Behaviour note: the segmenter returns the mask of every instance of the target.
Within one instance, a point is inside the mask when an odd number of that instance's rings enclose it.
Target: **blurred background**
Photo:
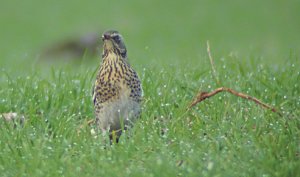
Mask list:
[[[110,29],[116,29],[124,36],[130,60],[136,67],[162,67],[177,64],[183,67],[195,66],[195,62],[201,66],[201,61],[206,60],[206,41],[209,40],[216,62],[225,56],[233,56],[244,62],[250,56],[261,57],[263,62],[279,65],[289,59],[291,55],[299,56],[300,42],[300,1],[292,0],[281,1],[277,0],[227,1],[216,0],[212,1],[207,0],[167,1],[140,1],[136,0],[128,1],[95,0],[85,1],[49,1],[31,0],[21,1],[11,0],[1,2],[0,11],[0,60],[1,68],[12,75],[24,73],[34,66],[47,68],[48,64],[44,66],[36,63],[52,61],[62,61],[69,63],[75,60],[84,60],[91,66],[96,66],[100,63],[101,43],[100,37],[103,31]]]

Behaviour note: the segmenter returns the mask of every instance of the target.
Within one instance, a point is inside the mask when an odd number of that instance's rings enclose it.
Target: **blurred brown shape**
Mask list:
[[[4,113],[0,114],[0,118],[2,118],[6,121],[9,122],[13,122],[14,128],[16,128],[18,124],[19,125],[23,126],[25,122],[25,116],[23,115],[18,115],[18,113],[12,112],[7,112],[9,113]]]
[[[102,40],[100,40],[100,33],[93,32],[91,33],[86,33],[86,34],[79,37],[76,37],[63,40],[53,44],[43,50],[40,58],[43,59],[68,59],[66,60],[73,59],[80,59],[84,56],[94,57],[100,55],[100,46],[102,46]]]

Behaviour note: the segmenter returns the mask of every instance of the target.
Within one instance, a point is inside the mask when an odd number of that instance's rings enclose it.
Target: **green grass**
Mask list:
[[[295,1],[277,2],[273,1],[229,2],[216,1],[163,2],[112,2],[108,1],[83,3],[70,1],[53,4],[49,2],[32,1],[15,3],[11,1],[0,6],[0,46],[2,50],[0,54],[1,73],[0,80],[0,113],[13,111],[26,116],[26,125],[14,127],[11,123],[0,120],[0,176],[300,176],[300,108],[300,62],[299,58],[300,40],[298,32],[300,25],[298,18],[300,4]],[[72,62],[43,63],[38,61],[38,54],[43,47],[68,35],[76,35],[93,28],[101,31],[111,28],[117,29],[124,35],[128,50],[131,64],[137,71],[142,81],[144,92],[144,99],[142,116],[131,131],[121,137],[120,143],[104,148],[99,138],[95,139],[90,133],[90,127],[85,127],[78,133],[79,127],[94,116],[91,98],[91,89],[100,60],[84,57],[82,61]],[[225,93],[221,93],[199,104],[189,111],[185,110],[198,91],[209,91],[222,85],[256,97],[275,107],[283,113],[282,117],[253,103]],[[211,48],[221,85],[217,85],[212,77],[210,64],[206,52],[206,40],[210,40]]]

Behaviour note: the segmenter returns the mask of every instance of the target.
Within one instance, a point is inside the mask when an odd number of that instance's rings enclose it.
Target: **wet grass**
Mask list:
[[[108,7],[99,12],[95,6],[83,9],[87,17],[80,13],[66,23],[66,19],[57,17],[71,17],[78,4],[63,3],[62,6],[37,6],[34,12],[44,14],[39,17],[26,13],[31,3],[27,3],[9,19],[2,18],[2,24],[7,24],[7,35],[3,35],[1,45],[5,50],[1,53],[0,102],[0,112],[15,112],[25,115],[26,119],[24,126],[15,127],[10,123],[0,120],[0,176],[299,176],[300,130],[300,85],[299,36],[297,32],[300,23],[292,17],[298,16],[297,4],[290,0],[287,4],[273,3],[271,9],[266,9],[268,3],[263,4],[259,1],[248,4],[246,10],[241,10],[244,5],[240,3],[224,4],[193,1],[183,4],[176,2],[173,8],[167,4],[157,5],[134,2],[130,5],[102,2],[99,5]],[[104,149],[102,141],[90,135],[90,127],[79,127],[94,116],[91,98],[91,90],[99,60],[84,57],[81,61],[48,63],[38,62],[38,51],[47,41],[52,42],[83,23],[87,18],[92,22],[102,19],[102,29],[114,27],[124,34],[132,66],[136,69],[142,81],[144,92],[143,112],[133,129],[122,136],[119,144],[115,144]],[[251,102],[223,93],[204,101],[187,112],[187,107],[198,91],[209,91],[222,85],[256,97],[273,106],[282,112],[282,117]],[[216,84],[212,76],[205,44],[208,38],[211,42],[211,48],[221,85]],[[114,16],[107,17],[108,10],[113,8]],[[50,14],[54,13],[56,9],[57,22]],[[27,29],[21,27],[26,24],[30,24]],[[165,7],[170,7],[170,11],[165,11]],[[249,22],[242,25],[243,19]],[[54,25],[62,28],[49,28]],[[111,20],[104,20],[104,15]],[[174,17],[178,13],[183,15]]]
[[[299,139],[300,135],[299,126],[299,72],[294,65],[299,65],[296,60],[292,67],[289,63],[277,70],[269,66],[261,65],[253,70],[239,64],[222,67],[222,64],[217,67],[223,84],[259,98],[275,106],[283,112],[283,118],[250,102],[225,94],[221,94],[198,105],[189,111],[185,109],[198,90],[210,90],[216,87],[209,70],[203,71],[195,67],[191,69],[179,69],[174,77],[174,66],[163,69],[138,68],[145,92],[142,117],[128,135],[123,136],[120,143],[104,149],[100,139],[94,139],[90,134],[90,127],[85,127],[78,133],[79,127],[87,120],[93,117],[93,112],[91,98],[91,83],[94,78],[94,67],[85,65],[77,67],[76,71],[67,69],[52,70],[48,77],[42,77],[36,72],[13,79],[8,77],[2,84],[1,95],[1,112],[17,112],[25,115],[27,120],[24,127],[13,128],[11,124],[1,121],[1,152],[1,159],[0,168],[2,176],[20,176],[24,175],[35,176],[133,176],[172,176],[176,175],[189,176],[264,176],[297,176],[299,163]]]

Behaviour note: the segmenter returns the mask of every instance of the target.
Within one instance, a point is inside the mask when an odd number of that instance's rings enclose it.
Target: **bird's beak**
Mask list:
[[[103,34],[102,37],[103,42],[105,40],[109,40],[110,39],[110,35],[106,34]]]

